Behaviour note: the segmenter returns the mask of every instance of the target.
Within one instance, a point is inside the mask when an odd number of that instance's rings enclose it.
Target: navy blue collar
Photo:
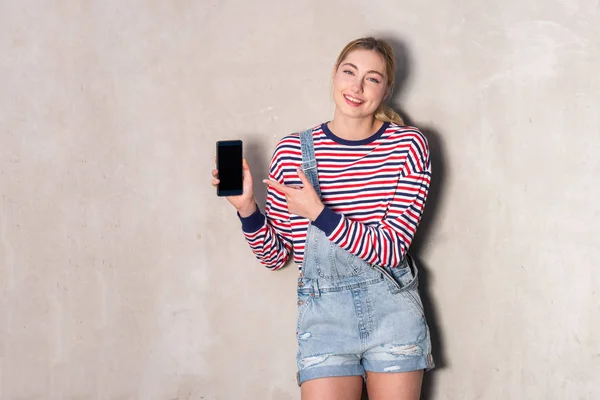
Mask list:
[[[326,122],[321,125],[323,131],[327,137],[335,142],[343,145],[354,146],[365,145],[371,143],[376,140],[380,138],[385,131],[386,131],[390,124],[389,122],[384,122],[380,129],[372,135],[364,139],[360,140],[349,140],[341,138],[333,133],[327,126],[328,122]]]

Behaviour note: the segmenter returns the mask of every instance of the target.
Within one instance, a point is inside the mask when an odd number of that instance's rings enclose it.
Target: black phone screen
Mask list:
[[[217,164],[219,183],[217,193],[220,196],[224,196],[239,195],[243,193],[243,160],[242,141],[237,140],[233,141],[221,141],[217,142]]]

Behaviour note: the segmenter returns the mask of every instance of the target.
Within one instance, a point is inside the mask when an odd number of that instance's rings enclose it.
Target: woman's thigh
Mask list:
[[[397,373],[380,373],[367,371],[367,376],[366,381],[369,400],[418,400],[420,397],[421,387],[423,376],[423,370]]]
[[[301,400],[360,400],[362,392],[363,380],[362,376],[345,376],[343,377],[331,377],[314,379],[303,382],[301,386]]]

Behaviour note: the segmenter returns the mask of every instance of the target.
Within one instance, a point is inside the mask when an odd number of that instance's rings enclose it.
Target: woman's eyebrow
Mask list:
[[[351,63],[347,62],[341,65],[343,66],[341,67],[345,66],[349,66],[357,70],[358,70],[358,67]],[[380,75],[383,79],[384,77],[384,75],[380,72],[375,70],[371,70],[366,73],[374,73]]]

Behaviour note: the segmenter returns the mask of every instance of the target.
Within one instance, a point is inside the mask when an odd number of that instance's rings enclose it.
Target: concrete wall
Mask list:
[[[281,136],[332,118],[330,71],[338,52],[348,40],[370,33],[389,38],[398,52],[400,80],[395,100],[410,121],[425,130],[434,152],[434,182],[424,221],[413,250],[425,270],[423,289],[440,367],[426,379],[426,399],[600,399],[599,185],[600,163],[600,5],[597,0],[509,0],[488,5],[477,1],[256,1],[0,1],[0,399],[299,399],[295,378],[295,265],[273,274],[261,268],[246,245],[233,210],[209,185],[216,139],[242,138],[256,177],[264,177],[273,147]]]

